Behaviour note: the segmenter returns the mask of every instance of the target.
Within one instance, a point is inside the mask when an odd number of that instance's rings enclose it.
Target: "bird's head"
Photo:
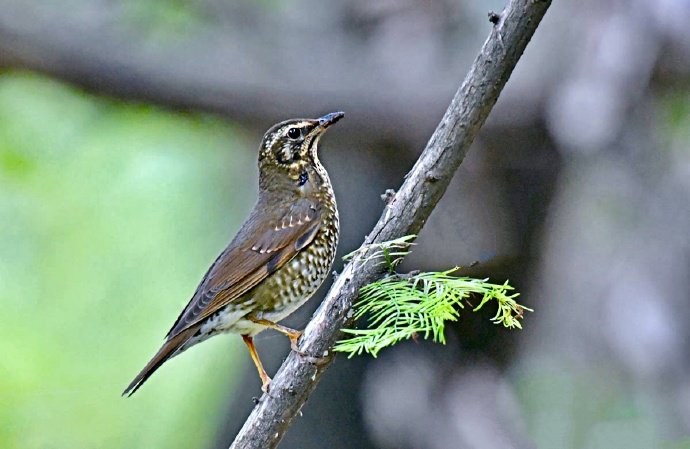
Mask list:
[[[344,112],[333,112],[317,119],[293,119],[281,122],[271,127],[265,134],[262,140],[259,157],[260,183],[262,188],[270,188],[269,183],[273,185],[284,183],[279,181],[293,182],[298,185],[306,183],[313,172],[321,167],[318,157],[317,150],[319,139],[331,125],[335,123],[344,116]]]

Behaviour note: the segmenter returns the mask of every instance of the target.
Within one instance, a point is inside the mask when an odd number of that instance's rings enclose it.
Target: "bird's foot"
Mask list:
[[[303,331],[295,330],[291,330],[293,331],[287,334],[286,334],[290,340],[291,344],[291,348],[292,350],[300,355],[304,355],[304,353],[299,349],[298,342],[303,333]]]
[[[298,355],[304,359],[309,363],[315,366],[320,367],[326,365],[332,357],[327,351],[323,356],[313,356],[301,351],[297,351]]]
[[[261,388],[264,393],[269,393],[271,380],[273,380],[269,377],[267,376],[263,377],[262,375],[262,386]]]

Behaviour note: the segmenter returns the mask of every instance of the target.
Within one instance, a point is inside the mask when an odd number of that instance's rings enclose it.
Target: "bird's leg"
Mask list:
[[[248,317],[249,320],[253,322],[275,330],[285,335],[289,338],[291,342],[291,349],[299,354],[303,355],[300,351],[297,344],[299,339],[302,335],[303,332],[298,330],[292,329],[274,322],[268,320],[252,317]]]
[[[268,393],[270,383],[271,379],[267,374],[263,367],[262,363],[256,350],[252,337],[247,335],[242,335],[243,340],[248,348],[251,357],[258,371],[260,377],[262,381],[262,390],[264,393]]]
[[[300,356],[306,358],[306,360],[316,366],[321,366],[327,362],[328,358],[325,353],[323,357],[317,357],[308,355],[300,350],[297,344],[299,339],[302,335],[304,331],[295,330],[268,320],[251,317],[247,317],[248,320],[253,322],[275,330],[287,336],[291,342],[291,348]]]

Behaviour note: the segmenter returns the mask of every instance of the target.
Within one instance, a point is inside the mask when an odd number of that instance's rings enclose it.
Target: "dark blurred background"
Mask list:
[[[130,400],[118,395],[163,341],[163,337],[210,263],[236,231],[252,205],[257,185],[256,156],[261,133],[277,120],[344,110],[348,115],[322,142],[322,157],[337,191],[342,224],[341,255],[356,248],[382,211],[381,192],[397,186],[416,159],[489,32],[488,10],[501,11],[504,1],[468,0],[225,1],[217,0],[0,0],[0,448],[227,448],[260,393],[258,378],[239,337],[219,336],[169,362]],[[485,126],[403,268],[430,270],[481,262],[465,273],[513,283],[522,294],[521,302],[536,310],[525,317],[523,332],[490,325],[491,310],[469,315],[449,328],[447,346],[408,342],[383,352],[378,359],[338,357],[285,439],[282,448],[587,448],[690,448],[690,49],[690,3],[686,0],[559,0],[551,7]],[[272,374],[289,350],[287,340],[269,331],[259,336],[259,350]],[[287,323],[302,328],[323,295],[318,295]]]

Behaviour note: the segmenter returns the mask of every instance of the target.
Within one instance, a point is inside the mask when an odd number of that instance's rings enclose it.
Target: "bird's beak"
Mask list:
[[[344,117],[344,112],[338,111],[339,112],[334,112],[327,114],[323,116],[318,119],[318,127],[323,130],[324,130]]]

